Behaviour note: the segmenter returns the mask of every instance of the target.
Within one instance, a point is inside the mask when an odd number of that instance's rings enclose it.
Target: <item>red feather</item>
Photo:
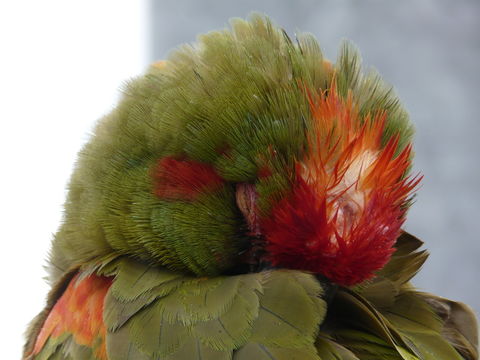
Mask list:
[[[154,191],[159,198],[171,200],[195,200],[200,194],[213,191],[219,188],[223,183],[223,179],[219,176],[211,165],[190,160],[178,160],[171,157],[166,157],[159,160],[154,175],[155,186]]]
[[[404,177],[410,166],[411,146],[407,146],[396,156],[399,138],[394,135],[382,149],[381,141],[385,126],[386,116],[384,112],[366,116],[360,120],[358,109],[350,93],[345,100],[337,94],[334,81],[330,90],[316,99],[309,95],[312,114],[315,121],[312,133],[308,140],[310,149],[303,160],[297,164],[296,179],[291,195],[274,205],[272,212],[261,223],[267,242],[267,253],[273,265],[309,271],[322,274],[334,282],[348,286],[361,282],[374,276],[374,272],[386,264],[394,250],[393,246],[403,223],[408,202],[421,177]]]

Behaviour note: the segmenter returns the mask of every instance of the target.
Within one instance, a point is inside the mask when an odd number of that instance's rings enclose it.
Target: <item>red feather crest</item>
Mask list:
[[[345,100],[339,96],[334,81],[329,91],[315,98],[309,95],[314,124],[309,140],[309,152],[302,161],[297,163],[296,180],[291,195],[274,206],[270,216],[263,221],[263,228],[267,241],[267,251],[274,265],[310,271],[321,274],[339,284],[349,286],[373,277],[374,272],[386,264],[394,250],[393,245],[400,232],[411,195],[421,179],[420,177],[405,177],[410,165],[411,145],[399,150],[399,137],[393,135],[383,147],[382,140],[386,118],[385,112],[360,117],[358,108],[350,93]]]

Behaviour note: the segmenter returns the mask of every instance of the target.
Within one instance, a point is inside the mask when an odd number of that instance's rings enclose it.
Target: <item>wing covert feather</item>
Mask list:
[[[323,291],[316,277],[295,271],[273,270],[257,273],[209,278],[198,278],[186,276],[177,277],[169,271],[150,268],[140,263],[130,264],[133,260],[122,259],[111,288],[106,297],[104,318],[107,326],[107,351],[109,358],[121,360],[133,359],[133,353],[140,359],[192,359],[210,360],[239,358],[252,351],[259,351],[255,344],[261,344],[279,359],[318,359],[314,345],[319,326],[325,315],[327,305],[321,298]],[[144,284],[147,278],[153,284]]]

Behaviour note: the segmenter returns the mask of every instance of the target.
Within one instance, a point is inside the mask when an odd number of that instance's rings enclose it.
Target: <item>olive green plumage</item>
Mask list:
[[[470,310],[463,305],[416,291],[408,282],[420,268],[428,254],[418,249],[423,243],[405,232],[397,241],[397,251],[388,266],[383,269],[375,279],[350,289],[341,287],[334,291],[325,283],[306,273],[290,270],[271,270],[233,276],[195,277],[153,266],[125,257],[107,259],[84,265],[80,272],[85,278],[93,273],[116,277],[105,298],[104,320],[107,330],[107,347],[108,359],[235,360],[263,359],[341,360],[450,360],[477,359],[475,320]],[[50,341],[35,359],[97,359],[89,349],[74,343],[68,335]]]
[[[351,288],[338,287],[307,273],[283,269],[264,269],[258,272],[231,274],[244,248],[247,224],[235,200],[235,183],[256,184],[260,211],[266,213],[274,201],[285,194],[297,161],[308,145],[307,135],[312,125],[306,89],[326,90],[335,75],[339,93],[346,97],[349,92],[357,101],[361,116],[386,111],[385,143],[393,134],[399,134],[400,149],[410,142],[413,129],[408,117],[390,88],[373,71],[362,75],[359,56],[350,44],[344,44],[335,65],[325,62],[316,40],[310,35],[301,34],[294,41],[262,15],[253,15],[249,21],[233,20],[232,29],[203,34],[195,45],[186,45],[173,52],[162,66],[151,66],[146,75],[128,83],[118,107],[99,122],[89,142],[81,151],[70,183],[63,222],[54,240],[50,258],[50,282],[56,285],[46,309],[52,308],[70,271],[78,271],[85,277],[91,274],[110,276],[114,279],[105,299],[104,317],[108,358],[118,360],[136,359],[261,360],[351,360],[355,359],[456,360],[477,358],[476,322],[469,309],[463,305],[416,291],[409,283],[427,257],[419,240],[405,233],[396,242],[397,251],[376,278]],[[153,174],[159,160],[166,157],[192,160],[211,166],[225,181],[215,191],[203,193],[195,199],[161,199],[153,194]],[[49,341],[35,359],[92,359],[96,356],[88,347],[80,346],[66,335]],[[27,349],[31,349],[45,318],[46,312],[32,326]],[[270,177],[259,176],[265,166],[272,172]]]
[[[90,141],[80,153],[69,187],[63,224],[55,237],[51,256],[53,281],[58,271],[113,252],[132,255],[137,258],[174,269],[199,274],[219,274],[234,261],[238,248],[242,218],[231,199],[234,188],[226,186],[223,194],[216,194],[192,203],[167,204],[152,196],[152,171],[158,159],[168,156],[181,156],[213,165],[220,176],[233,183],[246,182],[258,183],[260,208],[268,208],[269,203],[264,203],[264,192],[271,198],[285,187],[286,168],[291,168],[304,149],[306,128],[310,126],[308,103],[304,89],[326,89],[332,76],[315,39],[309,35],[299,35],[295,43],[280,29],[261,16],[253,16],[249,22],[232,20],[232,29],[200,35],[198,44],[184,46],[172,53],[163,67],[152,66],[146,75],[131,82],[124,90],[124,96],[117,108],[99,122]],[[410,140],[412,129],[407,116],[389,87],[384,86],[377,74],[361,75],[359,55],[346,43],[335,66],[340,91],[352,90],[361,107],[361,113],[388,110],[387,134],[400,131],[402,144]],[[208,241],[192,233],[192,229],[202,228],[208,219],[188,216],[185,225],[176,222],[174,231],[164,224],[171,217],[180,216],[178,208],[188,208],[191,213],[205,214],[212,208],[222,218],[213,220],[209,230],[221,225],[222,236],[209,235]],[[207,242],[223,249],[221,262],[213,264],[200,250]],[[171,250],[177,248],[179,241],[185,243],[183,235],[196,251],[186,250],[193,259]],[[266,163],[277,171],[267,179],[259,179],[258,170]],[[277,154],[275,159],[270,158],[268,149],[273,146]],[[228,157],[218,150],[228,148]]]

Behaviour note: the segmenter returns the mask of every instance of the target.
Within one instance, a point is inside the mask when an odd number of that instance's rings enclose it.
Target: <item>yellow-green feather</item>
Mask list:
[[[296,271],[274,270],[249,274],[208,278],[198,278],[175,274],[170,271],[151,267],[136,261],[123,258],[117,261],[114,281],[106,297],[104,318],[107,328],[107,353],[117,359],[128,359],[128,352],[143,354],[150,359],[182,359],[193,349],[199,359],[240,358],[251,352],[264,348],[280,356],[305,356],[318,360],[315,347],[316,335],[326,313],[326,305],[322,298],[323,290],[319,282],[313,276]]]

